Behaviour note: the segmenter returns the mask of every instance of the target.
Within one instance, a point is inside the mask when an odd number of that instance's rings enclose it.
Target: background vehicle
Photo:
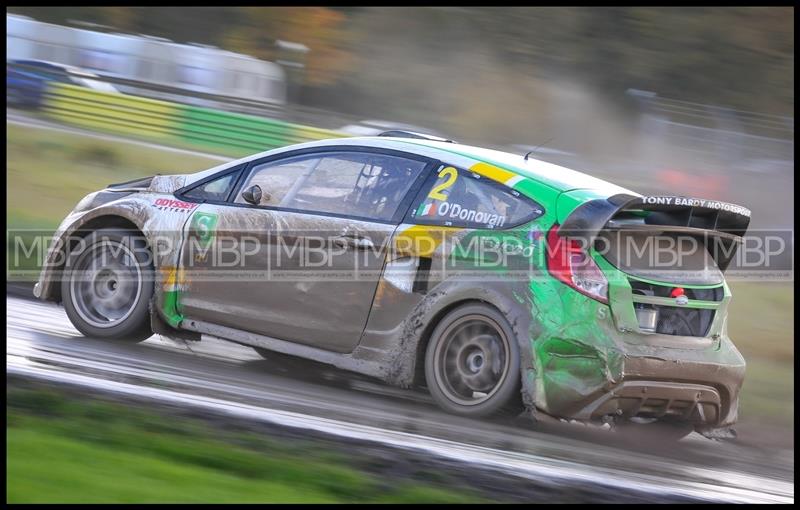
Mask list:
[[[45,92],[47,83],[52,82],[72,84],[103,92],[117,93],[119,92],[115,87],[104,81],[100,81],[96,75],[81,69],[71,66],[50,62],[35,60],[9,60],[7,64],[7,97],[9,103],[17,106],[38,107]]]
[[[641,241],[666,233],[734,241],[749,225],[749,211],[736,205],[675,197],[644,197],[591,176],[522,156],[447,142],[398,135],[319,141],[268,151],[192,175],[160,176],[111,186],[86,197],[62,223],[47,259],[54,262],[67,252],[64,279],[54,279],[58,267],[45,267],[34,292],[41,299],[62,300],[72,324],[89,336],[141,340],[153,333],[196,339],[204,333],[268,351],[305,357],[403,386],[426,386],[440,407],[463,416],[487,416],[521,402],[532,412],[587,421],[668,423],[683,433],[727,426],[735,422],[745,363],[724,330],[730,293],[721,275],[731,259],[709,254],[705,244],[665,271],[599,248],[596,240],[613,247],[631,237]],[[240,247],[236,264],[219,250]],[[487,256],[485,242],[496,248]]]

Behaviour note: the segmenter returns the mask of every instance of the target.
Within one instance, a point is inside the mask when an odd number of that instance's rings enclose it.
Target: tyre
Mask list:
[[[519,402],[520,366],[519,346],[508,322],[502,314],[490,306],[481,304],[471,304],[457,308],[446,315],[437,325],[433,332],[425,353],[425,373],[427,386],[432,397],[441,408],[454,414],[472,417],[490,416]]]
[[[149,303],[154,291],[154,272],[150,253],[142,236],[137,232],[119,229],[107,228],[92,232],[68,256],[61,285],[64,308],[72,324],[83,334],[90,337],[139,342],[152,335],[150,323]]]

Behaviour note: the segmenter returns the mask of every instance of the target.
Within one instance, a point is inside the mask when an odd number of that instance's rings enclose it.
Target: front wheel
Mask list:
[[[489,416],[514,403],[519,399],[520,371],[520,361],[519,348],[509,323],[501,313],[488,305],[473,304],[459,307],[446,315],[434,329],[425,355],[425,372],[428,389],[436,403],[445,410],[463,416],[478,417]]]
[[[74,326],[86,336],[138,342],[152,335],[150,323],[149,303],[154,291],[154,274],[152,262],[146,243],[140,234],[130,231],[107,228],[92,232],[69,254],[62,283],[63,304],[68,317]]]

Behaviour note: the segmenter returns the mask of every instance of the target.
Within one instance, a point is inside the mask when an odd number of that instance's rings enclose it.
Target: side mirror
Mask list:
[[[253,185],[242,192],[242,198],[247,202],[254,205],[259,205],[261,201],[262,195],[262,191],[259,185]]]

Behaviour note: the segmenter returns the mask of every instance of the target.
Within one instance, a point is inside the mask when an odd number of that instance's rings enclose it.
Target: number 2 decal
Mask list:
[[[456,169],[452,167],[447,167],[439,172],[438,176],[439,178],[448,177],[444,182],[434,187],[429,194],[428,198],[445,201],[449,197],[441,192],[451,187],[456,181],[458,174]]]

